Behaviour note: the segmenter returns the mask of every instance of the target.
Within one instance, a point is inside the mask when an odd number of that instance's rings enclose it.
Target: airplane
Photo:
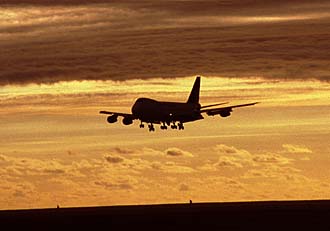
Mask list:
[[[203,119],[205,118],[201,115],[204,113],[209,116],[219,115],[222,117],[226,117],[230,116],[233,109],[240,107],[251,106],[257,104],[258,102],[229,106],[219,107],[213,108],[217,106],[228,104],[228,102],[219,103],[203,106],[199,103],[200,85],[201,76],[197,76],[194,83],[187,102],[163,102],[148,98],[138,98],[133,105],[131,109],[131,113],[125,113],[106,111],[101,111],[98,113],[108,115],[107,120],[108,123],[114,123],[118,121],[118,117],[123,117],[122,122],[125,125],[129,125],[133,123],[133,120],[140,120],[140,128],[144,128],[144,123],[148,123],[148,128],[150,132],[155,131],[154,124],[161,124],[160,128],[165,131],[169,125],[173,129],[184,130],[184,123],[191,122]]]

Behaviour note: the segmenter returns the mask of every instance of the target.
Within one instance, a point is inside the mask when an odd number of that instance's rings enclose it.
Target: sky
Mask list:
[[[330,148],[328,140],[330,133],[330,42],[330,3],[326,1],[276,1],[228,0],[218,1],[178,0],[174,1],[152,0],[141,1],[61,0],[55,2],[48,0],[8,0],[0,2],[0,209],[43,208],[59,205],[63,207],[173,203],[206,202],[319,199],[330,199]],[[163,131],[158,128],[152,133],[139,128],[137,120],[133,125],[106,124],[106,116],[97,114],[101,109],[130,113],[130,107],[138,97],[148,97],[163,101],[186,101],[196,75],[202,75],[200,103],[204,105],[220,102],[241,103],[262,102],[255,106],[235,109],[230,117],[206,117],[201,121],[186,124],[184,131],[171,130]]]

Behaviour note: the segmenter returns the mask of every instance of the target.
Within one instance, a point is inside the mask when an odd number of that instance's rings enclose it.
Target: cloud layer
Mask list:
[[[136,78],[169,77],[188,76],[199,74],[214,76],[242,77],[257,76],[268,78],[286,79],[291,78],[300,79],[313,78],[328,81],[330,74],[328,52],[329,33],[327,29],[329,25],[329,4],[325,1],[293,1],[276,3],[276,11],[272,1],[146,1],[139,2],[125,1],[93,1],[99,4],[76,1],[59,1],[53,5],[51,0],[42,4],[38,1],[26,1],[26,3],[40,3],[29,5],[15,5],[13,0],[10,5],[0,5],[2,16],[0,24],[0,84],[51,83],[72,80],[122,80]]]
[[[329,186],[328,182],[306,177],[303,169],[298,168],[295,164],[298,159],[290,159],[284,156],[281,152],[253,153],[246,150],[223,144],[219,144],[206,149],[209,153],[191,153],[176,147],[169,148],[162,151],[146,147],[142,148],[130,149],[118,147],[111,150],[105,155],[93,155],[93,158],[86,156],[82,158],[79,153],[69,158],[27,157],[0,154],[0,191],[1,195],[0,204],[1,208],[51,207],[57,204],[64,206],[101,205],[118,204],[176,202],[192,198],[196,201],[227,201],[247,199],[270,199],[287,198],[291,196],[296,199],[301,198],[313,198],[319,195],[326,196]],[[177,153],[169,157],[169,152]]]

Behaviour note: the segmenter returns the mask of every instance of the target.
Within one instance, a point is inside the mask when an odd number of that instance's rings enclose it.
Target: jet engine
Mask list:
[[[228,111],[223,111],[218,114],[222,117],[227,117],[231,115],[231,113],[228,109]]]
[[[123,124],[125,125],[129,125],[133,123],[133,122],[132,118],[128,117],[124,117],[122,121]]]
[[[109,123],[113,123],[117,122],[118,115],[114,115],[116,114],[109,116],[107,118],[107,122]]]

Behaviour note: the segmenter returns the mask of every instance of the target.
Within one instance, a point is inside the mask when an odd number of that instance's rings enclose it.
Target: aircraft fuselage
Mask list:
[[[198,120],[203,119],[203,117],[200,112],[201,105],[198,103],[189,103],[167,102],[157,101],[152,99],[146,98],[138,98],[132,107],[132,112],[133,116],[137,118],[143,122],[160,124],[160,123],[164,122],[168,124],[172,122],[178,121],[182,123],[194,121]]]

